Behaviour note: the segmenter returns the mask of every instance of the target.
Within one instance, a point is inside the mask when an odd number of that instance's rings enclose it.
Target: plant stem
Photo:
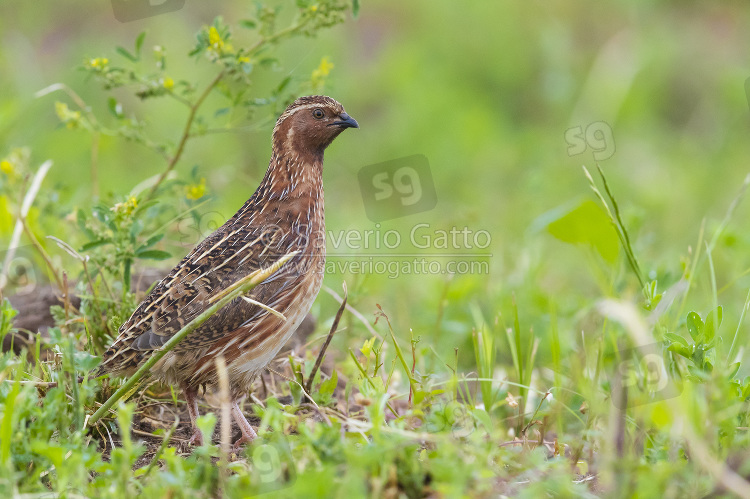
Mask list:
[[[349,348],[349,353],[355,364],[358,369],[362,375],[364,380],[366,380],[372,389],[377,390],[373,382],[367,374],[364,368],[358,360],[355,355],[353,351]],[[399,414],[395,410],[390,404],[389,402],[386,402],[386,405],[391,412],[392,412],[394,416],[399,417]]]
[[[332,338],[336,331],[342,315],[345,309],[348,296],[348,293],[345,281],[343,286],[344,290],[344,296],[333,322],[328,335],[319,353],[314,366],[308,378],[305,388],[305,390],[308,394],[311,393],[312,387],[316,372],[320,368],[323,358]]]
[[[35,247],[42,257],[47,265],[49,270],[62,294],[66,292],[60,276],[49,255],[28,226],[25,216],[19,216],[19,221],[22,225],[23,230],[31,241],[33,246]]]
[[[148,358],[128,381],[124,384],[89,418],[86,424],[93,425],[118,401],[136,385],[156,363],[177,345],[183,339],[198,328],[213,315],[236,298],[245,294],[277,272],[285,263],[295,256],[299,252],[295,251],[285,255],[267,268],[257,270],[241,280],[241,285],[233,289],[231,293],[227,294],[217,301],[170,338],[170,340]]]
[[[130,290],[131,278],[131,273],[132,259],[128,258],[125,258],[123,264],[123,300],[127,294]]]
[[[305,21],[288,27],[266,38],[263,38],[254,44],[248,51],[248,55],[251,55],[258,51],[262,46],[278,41],[279,39],[292,34],[300,29],[306,25],[307,21]]]
[[[166,170],[160,176],[148,194],[146,200],[150,199],[167,176],[174,168],[182,155],[187,141],[190,136],[190,131],[194,120],[198,110],[204,101],[213,89],[225,75],[225,71],[221,70],[218,74],[209,84],[193,105],[191,106],[187,121],[181,138],[176,151],[170,160]]]

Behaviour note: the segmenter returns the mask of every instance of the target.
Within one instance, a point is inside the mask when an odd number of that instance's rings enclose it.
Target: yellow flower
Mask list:
[[[222,39],[221,35],[215,27],[211,26],[208,33],[209,49],[218,54],[229,54],[234,52],[233,46],[229,43]]]
[[[375,337],[374,337],[369,340],[366,340],[360,350],[365,357],[370,357],[368,356],[372,353],[374,344],[376,339]]]
[[[199,183],[186,186],[186,197],[191,200],[197,200],[201,198],[205,195],[206,191],[206,179],[201,177]]]
[[[101,68],[107,65],[109,61],[108,60],[107,58],[94,58],[89,61],[89,65],[92,67],[97,68]]]
[[[1,161],[0,162],[0,171],[1,171],[9,176],[13,174],[15,170],[12,163],[6,159]]]
[[[317,89],[323,86],[325,82],[326,77],[330,74],[330,70],[334,68],[334,64],[329,61],[327,57],[323,57],[319,65],[316,69],[312,71],[311,81],[313,88]]]
[[[319,75],[324,76],[328,76],[330,72],[334,67],[334,64],[330,62],[327,57],[323,57],[318,68],[314,72],[314,75],[317,71]]]
[[[62,122],[66,124],[68,128],[74,128],[78,125],[81,118],[81,113],[78,111],[74,111],[70,110],[67,104],[58,101],[55,104],[55,110],[58,117]]]
[[[162,79],[162,84],[165,89],[170,90],[174,87],[174,81],[171,77],[166,77]]]
[[[243,63],[247,63],[251,60],[247,57],[243,56],[242,57],[238,57],[238,62]]]
[[[116,203],[114,207],[110,209],[119,215],[123,215],[128,216],[132,214],[138,206],[138,202],[136,197],[130,196],[125,202],[121,203]]]
[[[313,12],[317,12],[318,10],[318,6],[316,5],[312,5],[310,8],[311,11]]]
[[[223,45],[223,41],[217,29],[213,25],[209,29],[209,44],[213,47],[220,50]]]
[[[61,121],[65,121],[67,118],[70,111],[68,107],[65,103],[57,101],[55,104],[55,110],[58,117]]]

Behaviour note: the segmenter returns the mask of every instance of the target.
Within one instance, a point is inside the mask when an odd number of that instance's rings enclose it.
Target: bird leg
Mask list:
[[[234,451],[237,452],[243,443],[251,442],[258,436],[244,415],[237,401],[235,399],[232,403],[232,414],[242,433],[242,436],[233,444]]]
[[[181,387],[185,396],[192,427],[193,429],[193,433],[189,441],[190,445],[201,446],[203,443],[203,435],[197,426],[196,421],[199,415],[197,399],[197,395],[198,391],[197,388],[191,388],[186,385],[182,385]]]

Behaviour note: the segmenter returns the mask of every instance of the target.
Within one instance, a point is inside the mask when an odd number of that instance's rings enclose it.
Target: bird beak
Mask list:
[[[341,113],[339,116],[340,120],[332,123],[327,126],[337,126],[344,129],[347,128],[359,128],[357,121],[351,117],[346,113]]]

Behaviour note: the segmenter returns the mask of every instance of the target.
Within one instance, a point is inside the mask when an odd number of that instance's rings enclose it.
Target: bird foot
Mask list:
[[[237,401],[235,400],[232,405],[232,414],[242,433],[242,436],[233,444],[233,452],[238,454],[243,444],[248,442],[252,442],[257,436],[255,431],[244,415]]]
[[[232,452],[236,454],[238,454],[242,451],[243,444],[251,442],[254,440],[254,437],[247,436],[243,434],[242,436],[235,441],[232,447]]]

